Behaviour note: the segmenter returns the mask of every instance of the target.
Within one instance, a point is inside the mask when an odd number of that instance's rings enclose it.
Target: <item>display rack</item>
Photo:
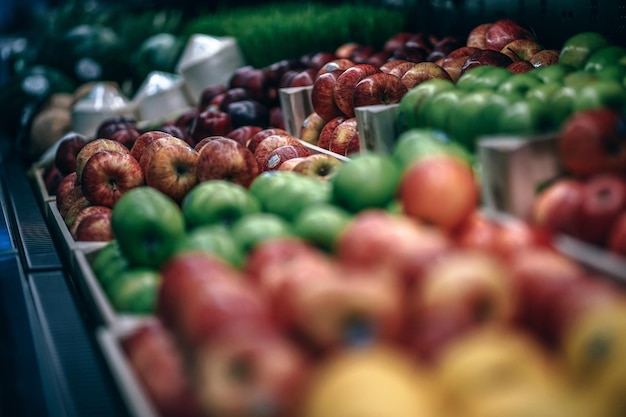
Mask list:
[[[123,417],[128,415],[95,340],[95,329],[77,293],[71,276],[60,258],[24,167],[18,162],[2,157],[0,172],[0,352],[1,385],[0,415],[14,417],[29,416],[82,416]]]

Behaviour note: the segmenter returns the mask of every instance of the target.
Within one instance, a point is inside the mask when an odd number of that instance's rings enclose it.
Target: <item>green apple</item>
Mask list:
[[[555,63],[557,64],[548,65],[535,68],[528,72],[529,74],[534,76],[541,80],[545,84],[555,83],[562,84],[565,76],[574,71],[574,67],[560,63]]]
[[[522,97],[526,95],[527,92],[543,84],[539,78],[528,73],[523,73],[521,74],[517,74],[512,76],[499,85],[496,92],[506,95],[517,95]]]
[[[482,125],[481,133],[483,136],[496,135],[500,133],[498,126],[495,121],[499,120],[502,115],[514,102],[523,100],[522,96],[514,95],[505,95],[494,92],[494,93],[486,95],[486,100],[481,107],[479,112],[476,115],[475,123]]]
[[[461,97],[468,93],[466,90],[456,88],[454,89],[446,90],[427,98],[423,101],[418,113],[418,119],[421,126],[436,128],[447,132],[447,123],[449,115],[453,112]]]
[[[199,250],[209,252],[219,257],[237,268],[242,267],[244,262],[245,256],[240,246],[236,243],[227,226],[220,224],[199,226],[188,232],[187,236],[180,241],[176,253]]]
[[[370,151],[371,152],[360,153],[353,157],[350,161],[343,163],[335,175],[329,180],[332,188],[333,201],[340,206],[351,212],[357,212],[370,208],[384,208],[395,197],[401,173],[391,156],[380,152]]]
[[[610,44],[610,41],[603,35],[597,32],[591,31],[584,31],[576,34],[567,39],[562,46],[559,56],[559,63],[566,64],[578,69],[583,68],[588,58],[596,51],[601,48]]]
[[[471,151],[475,151],[475,142],[477,137],[485,133],[490,121],[483,122],[483,120],[479,118],[484,106],[489,102],[489,96],[497,94],[490,90],[485,90],[481,91],[473,91],[460,98],[455,111],[450,114],[448,125],[448,133],[454,140],[461,144],[467,149]]]
[[[231,233],[234,240],[245,254],[247,253],[260,243],[272,239],[294,236],[294,233],[289,223],[283,218],[275,214],[262,212],[248,215],[240,219],[233,224],[231,228]]]
[[[574,111],[602,107],[609,107],[621,111],[626,110],[626,88],[620,83],[616,81],[599,80],[590,83],[580,88],[575,98],[574,105]]]
[[[141,266],[157,268],[174,252],[178,240],[184,237],[186,232],[185,220],[181,209],[175,201],[156,189],[148,186],[142,186],[130,190],[121,197],[112,209],[111,220],[111,226],[114,234],[119,243],[121,251],[133,267]]]
[[[559,83],[551,82],[552,83],[543,84],[536,87],[528,91],[527,92],[524,98],[527,100],[536,100],[547,103],[551,100],[555,93],[561,89],[561,85]],[[546,66],[542,68],[547,68]]]
[[[402,132],[417,126],[418,128],[419,124],[417,117],[418,110],[421,104],[424,99],[438,93],[438,92],[454,88],[454,83],[448,79],[432,78],[419,84],[408,91],[402,98],[398,106],[397,121],[398,132]]]
[[[563,85],[570,86],[574,88],[579,88],[591,82],[598,80],[597,74],[582,70],[576,70],[566,75],[563,80]]]
[[[551,116],[555,127],[559,128],[562,124],[574,111],[574,106],[577,96],[577,90],[570,86],[566,85],[562,85],[554,92],[548,102],[551,108]]]
[[[260,205],[256,198],[250,194],[246,188],[234,182],[223,180],[212,180],[198,183],[183,199],[181,206],[186,223],[189,229],[205,225],[220,224],[229,225],[245,215],[260,211]]]
[[[330,184],[326,181],[322,181],[314,177],[296,174],[290,177],[289,181],[279,182],[272,188],[273,194],[261,202],[264,211],[278,215],[290,222],[294,220],[299,214],[303,210],[308,207],[329,202],[331,198],[331,189]]]
[[[449,154],[457,156],[464,160],[470,161],[472,157],[466,150],[457,143],[452,141],[449,135],[442,131],[429,128],[415,128],[400,134],[397,139],[391,154],[394,162],[399,168],[403,172],[413,163],[425,157],[436,155]]]
[[[463,82],[459,87],[469,91],[490,90],[495,90],[503,83],[510,78],[515,76],[510,71],[503,67],[484,65],[484,70],[478,75],[474,74],[475,76],[472,83],[467,82]]]
[[[352,215],[344,209],[336,205],[330,204],[323,204],[309,207],[302,211],[296,218],[293,224],[293,228],[296,235],[320,248],[333,253],[337,239],[352,219]]]
[[[489,65],[479,65],[468,70],[463,73],[456,82],[456,86],[461,89],[468,91],[472,89],[478,79],[484,75],[490,73],[494,67]]]
[[[129,262],[122,253],[120,246],[117,240],[112,240],[94,254],[93,260],[90,264],[92,270],[97,280],[105,291],[118,277],[121,273],[129,268]]]
[[[499,132],[504,134],[527,135],[537,134],[553,130],[553,121],[550,112],[550,104],[537,101],[523,100],[513,103],[501,116],[497,122]]]
[[[608,66],[600,69],[594,72],[594,74],[598,79],[608,81],[615,81],[622,84],[622,86],[626,87],[626,65],[616,65],[612,66]]]
[[[107,294],[112,305],[117,312],[121,313],[146,315],[154,313],[157,295],[161,281],[161,276],[157,269],[143,267],[131,268],[121,273],[108,289]]]
[[[600,70],[608,67],[621,66],[621,61],[623,61],[626,56],[626,48],[618,45],[607,45],[597,50],[590,55],[584,66],[584,70],[590,72],[594,73]]]

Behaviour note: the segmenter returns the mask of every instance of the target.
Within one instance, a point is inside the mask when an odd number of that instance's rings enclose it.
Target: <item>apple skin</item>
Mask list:
[[[199,113],[193,120],[189,132],[191,138],[194,142],[194,144],[208,136],[222,135],[223,136],[234,129],[233,123],[230,115],[222,110],[206,110]]]
[[[282,109],[280,105],[276,105],[269,108],[269,127],[279,128],[284,130],[286,128],[285,121],[285,117]]]
[[[333,131],[329,141],[327,149],[335,153],[343,156],[347,156],[354,153],[359,152],[360,147],[359,136],[356,117],[350,117],[352,118],[347,118],[337,125]],[[321,142],[325,145],[325,140]]]
[[[502,20],[495,21],[488,29],[485,34],[485,45],[487,49],[499,51],[503,49],[508,43],[517,39],[535,40],[535,36],[531,29],[511,19],[500,19]]]
[[[55,196],[58,187],[60,183],[65,177],[66,175],[61,173],[59,169],[56,166],[54,162],[47,164],[42,174],[45,189],[49,196]]]
[[[332,156],[324,154],[312,154],[299,161],[291,170],[302,175],[309,176],[319,179],[321,181],[326,181],[335,174],[342,162]]]
[[[249,140],[247,144],[248,149],[253,153],[255,152],[258,145],[266,138],[273,135],[277,135],[284,136],[290,139],[293,139],[293,137],[290,133],[283,129],[279,128],[268,128],[254,134]]]
[[[141,167],[128,151],[124,152],[114,151],[100,151],[92,156],[85,165],[83,172],[83,177],[81,183],[81,188],[84,196],[94,205],[100,205],[108,207],[113,207],[118,200],[128,191],[134,188],[144,185],[144,176]]]
[[[364,78],[355,85],[353,92],[353,102],[354,108],[365,106],[383,104],[394,104],[399,103],[403,96],[407,93],[408,89],[405,82],[398,77],[387,73],[379,72]]]
[[[356,64],[342,72],[337,78],[333,93],[335,103],[344,115],[350,117],[354,117],[354,94],[356,85],[366,77],[376,73],[380,73],[381,72],[380,68],[370,64]]]
[[[279,134],[275,134],[266,137],[257,145],[253,154],[261,171],[265,167],[269,160],[271,153],[276,149],[282,146],[290,145],[297,146],[303,146],[293,137]]]
[[[252,125],[269,126],[269,116],[270,118],[269,108],[264,104],[259,101],[250,99],[251,100],[242,100],[231,103],[226,106],[224,111],[231,119],[232,128],[235,128],[248,125]],[[224,135],[228,134],[228,130],[226,132],[218,134]]]
[[[247,125],[236,128],[224,136],[235,140],[242,144],[242,145],[247,146],[249,140],[257,133],[263,130],[264,128],[260,126],[252,125]]]
[[[582,182],[571,178],[562,178],[554,182],[537,194],[532,204],[531,211],[531,219],[534,224],[554,232],[564,233],[574,237],[578,236],[579,218],[579,214],[583,199],[583,192],[584,188]]]
[[[520,60],[522,61],[516,61],[512,63],[506,67],[509,71],[515,74],[520,74],[525,73],[535,68],[530,62],[525,60]]]
[[[513,40],[505,45],[500,51],[511,58],[514,62],[518,61],[529,60],[531,56],[545,49],[537,42],[533,40],[529,39],[518,38]]]
[[[575,113],[564,122],[558,140],[558,154],[565,169],[577,176],[586,177],[598,172],[626,172],[626,133],[620,127],[624,120],[617,111],[604,108],[602,109],[586,110]]]
[[[407,290],[419,284],[423,273],[429,265],[449,252],[454,246],[453,241],[446,235],[435,229],[416,222],[406,217],[394,215],[384,210],[369,210],[356,214],[338,238],[335,251],[338,258],[343,264],[359,266],[365,268],[375,268],[379,267],[390,268],[402,279]]]
[[[487,49],[486,40],[486,33],[493,23],[487,22],[479,25],[470,30],[465,44],[469,47],[473,47],[481,49]]]
[[[96,130],[95,137],[96,139],[103,138],[110,138],[111,135],[118,130],[128,128],[126,127],[136,128],[137,122],[133,117],[120,115],[109,117],[102,121],[98,126]]]
[[[61,216],[64,217],[72,203],[82,196],[82,191],[79,180],[78,182],[76,171],[65,176],[57,188],[55,198],[57,208]]]
[[[192,390],[192,382],[186,371],[183,356],[172,335],[159,320],[151,319],[146,321],[121,338],[120,343],[131,368],[148,397],[155,407],[160,415],[164,417],[199,417],[201,413],[200,407]]]
[[[390,74],[401,78],[405,73],[416,65],[416,63],[411,61],[403,60],[398,60],[394,61],[390,61],[382,66],[380,68],[382,72]]]
[[[148,143],[144,151],[138,161],[144,172],[145,172],[154,154],[162,148],[166,146],[171,145],[179,146],[187,148],[191,148],[184,140],[170,136],[164,136],[156,139]]]
[[[272,151],[268,156],[264,165],[260,167],[262,172],[278,170],[283,163],[291,159],[305,157],[311,155],[311,151],[302,145],[298,144],[296,145],[286,145],[280,146]]]
[[[156,130],[151,130],[146,132],[145,132],[138,137],[130,150],[132,156],[139,162],[142,155],[149,143],[157,139],[171,135],[165,132]]]
[[[318,114],[326,121],[328,121],[336,117],[344,115],[335,100],[334,93],[338,78],[345,71],[338,69],[319,75],[315,81],[311,93],[311,100],[314,111]]]
[[[105,150],[116,151],[125,153],[129,153],[129,150],[119,142],[106,138],[100,138],[89,142],[82,147],[76,157],[76,170],[78,181],[82,181],[82,172],[87,161],[97,152]]]
[[[228,86],[221,84],[214,84],[206,87],[201,91],[200,97],[198,101],[197,106],[198,111],[203,111],[207,110],[211,102],[215,97],[228,91]]]
[[[308,68],[300,70],[291,70],[286,72],[281,78],[278,85],[279,88],[300,87],[308,86],[312,86],[318,73],[319,72],[312,68]]]
[[[448,232],[461,225],[477,206],[479,199],[479,193],[477,183],[471,167],[464,162],[453,156],[442,155],[425,158],[408,167],[400,181],[399,193],[404,213],[411,217],[437,226]]]
[[[106,214],[110,221],[111,208],[109,207],[93,205],[89,205],[79,211],[75,217],[69,230],[71,235],[75,238],[77,228],[83,219],[93,214]],[[110,223],[109,223],[107,235],[112,235],[110,228]],[[99,235],[100,234],[105,231],[98,231]],[[111,240],[110,238],[105,240]]]
[[[195,150],[187,145],[183,146],[173,145],[167,145],[157,150],[142,169],[144,174],[146,185],[157,189],[174,200],[180,203],[187,193],[197,184],[198,180],[196,173],[197,163],[199,153]]]
[[[556,64],[559,62],[559,56],[560,50],[554,49],[544,49],[539,51],[527,58],[528,61],[535,67],[541,67]]]
[[[335,71],[337,70],[342,71],[349,68],[356,63],[350,59],[346,58],[337,58],[328,62],[323,66],[319,69],[314,78],[314,80],[318,78],[321,75],[325,73]]]
[[[455,83],[459,78],[461,74],[461,70],[465,62],[469,56],[483,49],[471,46],[470,46],[465,46],[456,49],[450,52],[442,61],[440,65],[450,76]]]
[[[112,241],[114,238],[111,228],[111,214],[109,213],[102,212],[88,215],[80,221],[76,227],[74,232],[72,235],[76,241],[90,241],[105,242]]]
[[[477,250],[494,253],[496,252],[496,244],[498,229],[498,224],[481,210],[475,210],[455,232],[452,237],[455,242],[460,248]]]
[[[310,144],[317,145],[320,134],[326,122],[320,115],[315,112],[311,112],[304,120],[300,132],[300,139]]]
[[[620,214],[626,210],[626,180],[620,175],[608,174],[597,174],[586,180],[583,186],[583,192],[582,201],[578,218],[579,222],[579,238],[590,243],[604,246],[610,233],[616,218]]]
[[[217,329],[244,319],[259,322],[267,322],[269,315],[268,305],[258,292],[242,277],[242,273],[215,255],[202,251],[187,251],[172,255],[161,267],[162,280],[157,297],[156,314],[176,337],[179,343],[187,349],[193,349],[211,338]]]
[[[425,62],[416,63],[412,68],[405,72],[401,78],[402,83],[406,86],[407,90],[412,88],[425,81],[430,79],[437,78],[452,80],[452,78],[444,68],[432,62],[424,61]]]
[[[247,188],[258,175],[260,170],[253,153],[247,148],[235,140],[223,137],[225,138],[217,138],[207,143],[199,152],[197,163],[196,173],[199,182],[215,179],[222,179],[234,182]]]
[[[613,223],[612,228],[607,240],[607,245],[608,250],[619,255],[626,257],[626,211],[617,217]]]
[[[335,128],[345,121],[348,117],[341,115],[343,116],[338,116],[332,119],[327,121],[322,128],[320,132],[318,137],[317,146],[325,149],[329,149]]]
[[[292,158],[285,161],[278,167],[278,171],[293,171],[293,170],[297,164],[305,159],[305,157],[294,157],[296,158]]]
[[[211,342],[202,346],[197,349],[193,369],[196,382],[196,395],[205,415],[217,415],[227,417],[264,415],[268,409],[271,415],[284,417],[297,415],[300,402],[310,377],[310,368],[309,361],[300,349],[287,338],[274,329],[260,327],[250,323],[242,323],[218,332]]]
[[[72,203],[67,210],[65,215],[63,218],[64,222],[68,228],[72,228],[71,227],[77,216],[81,211],[87,207],[91,206],[92,204],[85,196],[81,195],[81,196],[75,199]]]
[[[485,50],[480,50],[468,56],[461,68],[461,74],[462,74],[474,67],[482,65],[488,65],[506,67],[514,61],[509,57],[498,50],[484,49]]]
[[[119,129],[110,135],[108,138],[119,142],[129,149],[131,149],[135,141],[141,134],[138,128],[132,127],[128,127]]]
[[[78,153],[87,142],[85,136],[77,133],[70,133],[62,138],[59,143],[55,153],[54,164],[63,175],[67,175],[76,170],[76,158]]]

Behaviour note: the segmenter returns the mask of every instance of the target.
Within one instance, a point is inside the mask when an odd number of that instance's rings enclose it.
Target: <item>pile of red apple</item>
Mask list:
[[[533,205],[532,220],[538,224],[608,250],[617,254],[626,255],[626,120],[620,112],[607,108],[577,112],[566,121],[558,137],[558,151],[557,155],[564,169],[564,175],[554,180],[539,192]]]

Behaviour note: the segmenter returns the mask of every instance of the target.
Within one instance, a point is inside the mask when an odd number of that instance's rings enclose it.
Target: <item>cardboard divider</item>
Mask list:
[[[381,105],[359,107],[355,109],[355,115],[357,119],[357,126],[359,134],[360,146],[360,150],[373,151],[377,151],[389,154],[393,151],[398,134],[397,123],[397,115],[399,104]]]

